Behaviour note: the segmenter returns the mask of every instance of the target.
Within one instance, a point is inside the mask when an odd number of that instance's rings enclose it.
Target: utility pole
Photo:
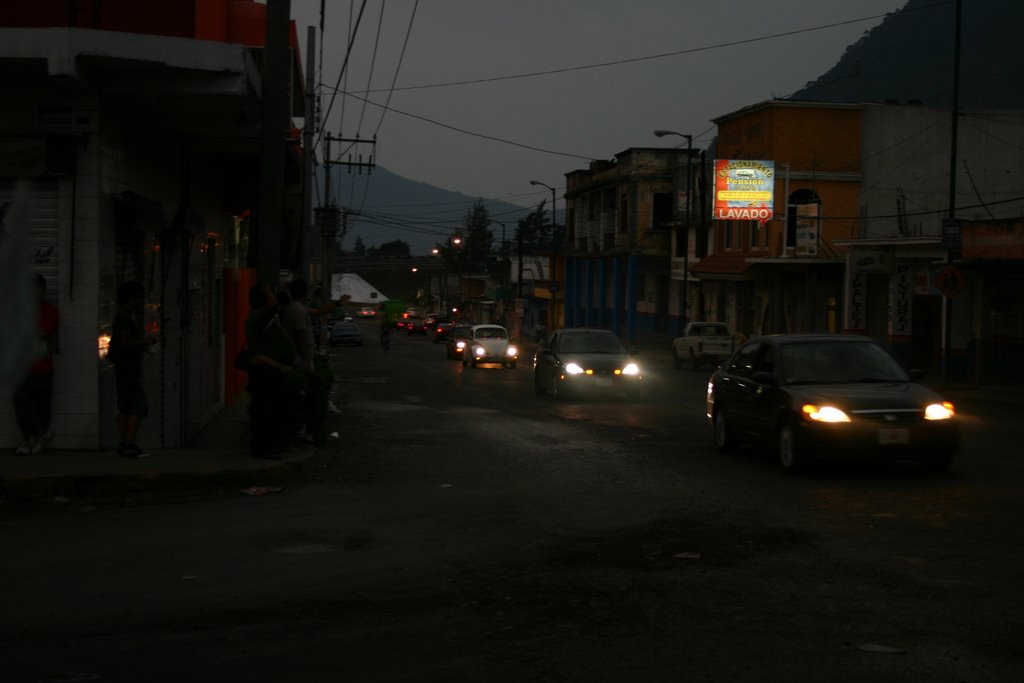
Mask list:
[[[951,264],[959,252],[959,242],[962,237],[962,228],[956,218],[956,181],[957,167],[960,75],[962,13],[962,0],[956,0],[955,9],[953,90],[951,109],[951,131],[949,177],[948,219],[943,226],[943,239],[947,253],[947,263]],[[947,386],[949,379],[952,338],[952,327],[953,309],[951,296],[945,293],[942,374],[942,385]]]
[[[290,0],[267,0],[262,96],[262,114],[260,156],[260,189],[255,236],[255,264],[258,280],[276,288],[280,275],[280,240],[282,228],[286,133],[289,115],[289,59],[288,40],[290,21]]]
[[[306,93],[305,116],[303,132],[303,203],[300,244],[299,268],[303,279],[309,280],[311,276],[311,251],[310,246],[314,227],[312,210],[313,182],[314,139],[316,124],[315,102],[316,98],[314,90],[315,82],[314,74],[315,34],[316,28],[310,25],[307,29],[306,71]]]
[[[349,153],[347,161],[334,161],[332,150],[332,142],[349,143],[348,151],[362,144],[376,145],[376,138],[371,141],[363,140],[358,136],[354,139],[338,137],[333,137],[328,133],[324,136],[325,142],[325,156],[324,160],[325,176],[324,206],[317,210],[322,239],[321,278],[322,299],[330,296],[330,255],[333,245],[338,236],[339,218],[341,227],[339,247],[348,230],[348,216],[354,212],[345,207],[339,208],[335,206],[332,195],[331,168],[336,164],[348,167],[349,171],[353,168],[357,168],[360,175],[365,167],[370,174],[374,166],[373,153],[370,154],[367,161],[363,162],[363,155],[359,152],[357,160],[353,161],[353,155]]]

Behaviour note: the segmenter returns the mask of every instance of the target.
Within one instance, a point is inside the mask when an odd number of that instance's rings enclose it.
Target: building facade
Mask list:
[[[773,220],[714,220],[708,253],[691,270],[700,281],[700,307],[707,319],[729,322],[735,331],[748,335],[782,332],[842,331],[843,278],[846,248],[841,242],[858,234],[861,149],[861,108],[857,105],[806,103],[775,100],[756,104],[716,119],[718,133],[714,156],[720,160],[766,160],[774,162]],[[706,188],[712,193],[712,177],[707,177]]]
[[[158,352],[144,359],[144,380],[151,408],[138,439],[149,448],[184,446],[240,389],[240,379],[226,360],[240,344],[241,321],[249,310],[244,293],[253,275],[247,268],[248,218],[257,203],[262,78],[263,5],[225,0],[176,0],[155,4],[111,0],[91,5],[42,0],[28,4],[6,4],[0,12],[0,147],[0,203],[29,202],[30,220],[14,229],[31,231],[33,270],[48,278],[50,301],[60,309],[59,349],[56,365],[52,448],[109,449],[116,445],[114,375],[105,355],[118,285],[133,279],[143,284],[146,294],[146,329],[159,338]],[[12,446],[18,436],[9,400],[0,403],[0,447]],[[292,159],[288,172],[294,181],[299,169]]]
[[[561,264],[564,273],[563,324],[567,327],[598,327],[611,330],[631,341],[644,332],[677,333],[686,314],[684,303],[685,272],[673,270],[673,258],[686,254],[692,241],[680,226],[686,220],[680,208],[681,189],[679,168],[698,156],[680,148],[632,148],[618,154],[613,161],[593,161],[588,169],[566,173],[566,249]]]

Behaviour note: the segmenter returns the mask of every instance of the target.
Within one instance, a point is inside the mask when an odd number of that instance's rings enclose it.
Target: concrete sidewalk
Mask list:
[[[312,445],[297,446],[286,452],[284,459],[277,461],[252,458],[248,449],[248,394],[243,393],[234,403],[217,414],[200,433],[192,447],[176,449],[150,449],[151,457],[144,459],[120,458],[114,451],[52,450],[32,455],[17,455],[11,451],[0,453],[0,502],[53,498],[75,498],[110,495],[150,494],[280,485],[296,476],[303,476],[304,465],[316,452]]]

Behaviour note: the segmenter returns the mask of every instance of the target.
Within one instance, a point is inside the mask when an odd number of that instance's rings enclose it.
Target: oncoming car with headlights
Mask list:
[[[608,330],[583,328],[568,328],[552,332],[539,346],[534,359],[534,391],[539,395],[550,393],[556,398],[563,398],[572,394],[603,391],[611,392],[620,391],[636,393],[642,390],[642,375],[638,363],[614,333]]]
[[[462,353],[462,362],[464,367],[468,365],[475,368],[480,364],[492,363],[515,369],[518,359],[518,349],[516,345],[510,342],[507,331],[503,326],[492,324],[474,325],[470,331],[465,347]]]
[[[445,339],[446,349],[446,357],[450,360],[460,360],[463,356],[463,354],[470,342],[472,329],[473,325],[456,325]]]
[[[960,432],[954,406],[936,392],[914,381],[886,348],[871,338],[853,335],[833,334],[825,335],[771,335],[750,339],[712,373],[707,388],[707,411],[717,449],[727,453],[743,442],[774,448],[784,471],[797,471],[811,458],[878,459],[915,459],[930,469],[945,470],[959,449]]]

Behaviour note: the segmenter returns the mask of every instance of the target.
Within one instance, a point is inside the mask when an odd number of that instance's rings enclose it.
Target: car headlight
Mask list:
[[[466,345],[464,341],[460,341],[455,343],[456,348],[460,349],[460,350],[464,349]]]
[[[478,356],[482,356],[485,355],[485,350],[483,347],[477,346],[473,348],[473,353]]]
[[[635,363],[629,363],[621,370],[621,374],[626,375],[638,375],[640,371],[638,365]]]
[[[583,368],[574,362],[569,362],[565,367],[566,373],[573,375],[583,374],[585,372]]]
[[[849,416],[841,410],[832,406],[820,406],[809,404],[802,405],[802,413],[804,418],[812,421],[830,423],[851,422]]]
[[[506,355],[511,356],[517,356],[518,354],[518,349],[514,346],[508,346],[506,350]]]
[[[931,404],[926,407],[924,416],[926,420],[942,420],[951,419],[955,414],[955,409],[953,404],[948,402],[944,402],[940,404]]]

